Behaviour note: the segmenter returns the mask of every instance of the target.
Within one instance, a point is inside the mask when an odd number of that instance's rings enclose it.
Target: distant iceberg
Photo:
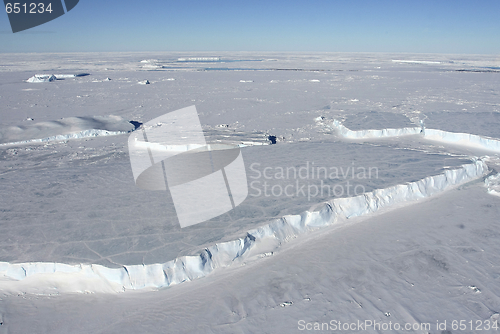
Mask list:
[[[27,82],[32,83],[40,83],[49,82],[57,80],[56,76],[52,75],[50,75],[36,74],[28,79]]]
[[[221,58],[219,57],[190,57],[186,58],[178,58],[177,61],[180,62],[217,62],[221,61]]]
[[[73,78],[87,76],[90,74],[86,73],[80,73],[78,74],[36,74],[28,79],[27,78],[27,82],[32,83],[38,83],[49,82],[62,79]]]

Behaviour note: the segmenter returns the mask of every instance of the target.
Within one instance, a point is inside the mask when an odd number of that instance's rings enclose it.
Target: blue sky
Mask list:
[[[307,1],[213,0],[209,1],[163,0],[80,0],[79,4],[71,11],[57,19],[26,31],[12,34],[6,13],[0,13],[0,52],[69,52],[92,51],[320,51],[343,52],[412,52],[437,53],[500,54],[500,0],[486,1],[383,1],[359,1],[311,0]]]

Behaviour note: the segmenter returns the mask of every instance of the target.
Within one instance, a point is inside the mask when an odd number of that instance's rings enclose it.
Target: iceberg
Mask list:
[[[32,83],[38,83],[51,82],[57,80],[56,76],[52,75],[37,74],[27,79],[27,82]]]

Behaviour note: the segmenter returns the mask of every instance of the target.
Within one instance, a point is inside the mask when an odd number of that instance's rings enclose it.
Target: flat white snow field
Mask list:
[[[500,62],[488,56],[330,53],[312,54],[270,53],[74,53],[70,54],[1,54],[0,64],[0,333],[435,333],[500,333]],[[169,112],[195,105],[207,143],[240,145],[250,191],[245,201],[230,212],[181,230],[170,191],[145,191],[134,184],[127,139],[145,123]],[[177,61],[204,57],[207,61]]]

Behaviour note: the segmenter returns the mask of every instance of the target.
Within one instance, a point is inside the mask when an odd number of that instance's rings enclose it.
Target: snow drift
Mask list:
[[[25,125],[15,126],[0,126],[0,145],[8,145],[51,141],[92,137],[123,134],[131,131],[136,128],[133,124],[119,116],[114,116],[75,117],[63,118],[57,121],[48,121]]]
[[[115,292],[147,288],[154,289],[170,286],[203,277],[216,269],[256,258],[270,255],[284,243],[310,231],[346,221],[350,218],[369,214],[395,205],[428,197],[482,176],[488,169],[486,163],[481,160],[475,160],[470,164],[462,165],[459,169],[448,170],[441,174],[427,177],[418,181],[377,190],[350,198],[337,198],[326,202],[319,211],[307,211],[297,215],[288,215],[255,229],[248,231],[246,236],[232,241],[219,243],[207,248],[195,256],[183,256],[168,262],[146,265],[128,265],[121,268],[108,268],[100,265],[86,264],[74,265],[55,263],[25,263],[13,264],[0,261],[0,289],[11,291],[27,290],[33,293],[50,291],[63,292]]]
[[[334,120],[332,124],[342,137],[350,139],[361,139],[382,138],[403,136],[412,135],[420,135],[429,140],[458,145],[500,152],[500,140],[472,134],[451,132],[434,129],[428,129],[423,126],[419,127],[392,129],[387,129],[373,130],[375,129],[353,131],[344,126],[340,121]]]

